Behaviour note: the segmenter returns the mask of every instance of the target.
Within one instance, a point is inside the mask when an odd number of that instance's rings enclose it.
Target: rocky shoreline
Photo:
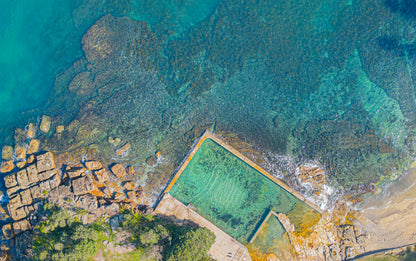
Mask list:
[[[3,257],[9,256],[21,261],[26,256],[31,254],[30,240],[33,234],[32,229],[44,219],[43,204],[51,203],[69,211],[86,225],[90,224],[102,216],[118,218],[120,206],[126,206],[151,213],[152,201],[145,195],[145,191],[157,195],[161,189],[138,184],[140,176],[132,165],[126,166],[119,162],[109,162],[101,161],[88,157],[79,157],[79,161],[75,163],[76,153],[68,157],[69,153],[63,151],[53,152],[47,150],[48,144],[55,139],[46,136],[54,125],[50,117],[44,116],[39,126],[30,123],[24,134],[22,129],[16,129],[17,136],[23,136],[26,143],[16,143],[14,147],[4,146],[2,152],[2,166],[1,171],[4,178],[4,183],[9,200],[5,209],[1,209],[3,225],[3,251]],[[281,215],[281,220],[289,234],[290,239],[299,258],[318,260],[343,260],[363,253],[368,239],[367,235],[352,224],[350,219],[351,211],[350,206],[343,201],[338,201],[336,209],[330,212],[326,211],[319,222],[313,227],[309,228],[308,236],[298,234],[294,232],[293,226],[288,218]],[[307,184],[314,187],[314,195],[319,196],[325,192],[325,176],[323,171],[318,168],[309,166],[301,166],[297,177],[301,184]],[[148,157],[144,163],[148,166],[154,166],[160,164],[161,156],[160,152],[156,152],[153,156]],[[128,142],[121,146],[116,146],[114,150],[115,155],[124,156],[128,153],[130,146]],[[241,148],[245,143],[237,140],[234,136],[229,141]],[[59,135],[65,127],[57,124],[54,135]],[[113,138],[109,139],[109,143],[121,143]],[[158,180],[163,184],[166,180]]]
[[[100,154],[96,151],[92,152],[82,146],[73,152],[47,150],[55,140],[57,135],[62,135],[68,127],[52,123],[51,117],[43,116],[39,126],[29,123],[25,130],[16,129],[15,133],[16,145],[12,146],[3,146],[1,168],[6,195],[3,195],[4,208],[0,208],[0,219],[3,223],[1,253],[2,260],[23,260],[27,256],[31,256],[31,242],[34,228],[45,219],[44,204],[53,204],[68,211],[86,225],[92,224],[97,219],[105,217],[111,222],[120,222],[119,218],[120,207],[134,209],[151,214],[155,196],[149,195],[158,195],[162,189],[157,186],[151,186],[151,174],[139,171],[137,167],[120,162],[98,160]],[[345,195],[332,204],[331,209],[325,211],[317,224],[300,234],[295,230],[291,221],[280,213],[279,219],[287,232],[292,245],[299,260],[341,260],[350,259],[377,248],[375,241],[381,239],[360,223],[360,213],[353,211],[352,199]],[[317,166],[305,164],[298,167],[294,175],[285,181],[293,187],[308,187],[308,197],[317,202],[323,198],[327,199],[332,196],[328,192],[325,172]],[[226,141],[241,151],[250,152],[251,158],[259,164],[264,164],[262,156],[246,143],[241,141],[234,135],[225,135]],[[172,162],[161,164],[163,157],[159,151],[145,160],[144,164],[149,168],[154,168],[168,172],[161,176],[168,177],[173,171]],[[114,147],[114,155],[125,158],[131,148],[130,143],[122,143],[120,139],[110,137],[107,142]],[[53,136],[48,136],[52,127],[55,127]],[[164,184],[167,179],[158,180],[158,184]],[[142,182],[144,173],[147,178],[146,182]],[[177,222],[184,222],[179,220],[173,220]],[[110,249],[115,245],[109,245]]]
[[[117,216],[121,205],[127,205],[132,209],[140,209],[145,210],[146,206],[140,205],[138,199],[142,196],[143,188],[135,183],[135,172],[132,166],[125,168],[121,163],[112,163],[105,167],[101,161],[91,160],[71,164],[57,160],[53,152],[44,150],[39,140],[35,139],[36,133],[35,125],[31,123],[28,127],[25,135],[29,144],[16,143],[15,147],[3,146],[2,153],[1,173],[3,177],[6,193],[3,197],[3,203],[7,197],[9,201],[4,209],[0,207],[1,218],[3,222],[2,233],[2,257],[11,257],[15,260],[25,260],[25,256],[31,256],[31,245],[32,229],[44,219],[43,204],[50,203],[68,211],[81,220],[84,225],[89,225],[99,218],[105,216],[109,218]],[[51,118],[44,116],[38,130],[44,133],[50,132]],[[122,154],[129,148],[125,145],[115,152]]]

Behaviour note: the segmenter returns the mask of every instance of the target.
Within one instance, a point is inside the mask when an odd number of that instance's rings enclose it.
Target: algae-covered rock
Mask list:
[[[4,221],[8,219],[9,217],[9,216],[4,209],[0,206],[0,221]]]
[[[36,135],[36,128],[35,124],[31,123],[30,122],[27,128],[26,137],[27,139],[31,139],[35,137]]]
[[[152,155],[146,159],[146,164],[150,166],[152,166],[156,164],[157,160],[157,159],[155,155]]]
[[[6,224],[4,225],[3,225],[2,229],[3,235],[6,240],[13,238],[14,236],[13,230],[11,224]]]
[[[110,180],[110,176],[107,170],[103,168],[95,171],[94,170],[94,175],[96,179],[99,183],[103,183]]]
[[[7,160],[9,161],[2,161],[1,164],[0,172],[2,173],[6,173],[12,171],[14,168],[14,164],[12,160]]]
[[[58,125],[56,128],[56,133],[58,133],[58,134],[63,132],[65,129],[64,125]]]
[[[27,163],[30,164],[34,162],[35,162],[36,159],[35,154],[34,156],[33,154],[29,156],[27,160]]]
[[[116,153],[120,156],[126,156],[128,154],[130,147],[131,147],[129,143],[127,143],[120,148],[116,150]]]
[[[36,153],[39,151],[40,144],[40,141],[36,139],[32,139],[29,144],[29,149],[28,147],[27,154],[30,154],[28,155]]]
[[[125,182],[123,186],[125,188],[128,190],[135,190],[133,189],[137,186],[136,185],[134,182],[130,181],[126,182]]]
[[[16,167],[18,167],[20,169],[24,168],[27,164],[27,161],[20,161],[16,163]]]
[[[49,116],[43,115],[42,118],[40,126],[40,130],[45,133],[49,132],[51,124],[51,117]]]
[[[84,163],[84,164],[88,170],[98,170],[102,168],[103,168],[103,166],[101,162],[97,161],[88,161]]]
[[[5,145],[2,148],[2,159],[7,160],[8,160],[12,157],[13,153],[13,148],[11,146]]]
[[[27,153],[26,148],[25,146],[18,144],[16,144],[15,147],[15,155],[17,159],[23,159],[25,158]]]
[[[123,165],[119,163],[116,164],[111,167],[111,170],[115,176],[116,175],[119,178],[121,178],[125,176],[127,175],[125,174],[127,174],[125,169]]]
[[[108,138],[108,142],[114,146],[118,146],[120,144],[121,140],[121,139],[117,137],[118,138],[114,138],[110,136]]]
[[[97,23],[90,27],[84,36],[82,40],[83,49],[86,57],[89,62],[93,62],[105,59],[110,56],[114,49],[112,38],[117,36],[113,34],[110,28],[109,28],[103,23]]]
[[[126,170],[128,171],[126,172],[130,175],[134,175],[135,174],[135,170],[134,166],[129,165]]]

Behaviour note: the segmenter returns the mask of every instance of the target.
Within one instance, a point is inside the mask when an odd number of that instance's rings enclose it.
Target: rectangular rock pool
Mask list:
[[[271,210],[277,213],[283,213],[287,215],[299,233],[306,230],[319,219],[320,213],[291,193],[273,180],[252,163],[248,163],[232,150],[228,149],[214,135],[203,136],[191,155],[185,162],[165,191],[189,207],[194,208],[196,212],[239,241],[244,244],[248,243],[266,216]]]

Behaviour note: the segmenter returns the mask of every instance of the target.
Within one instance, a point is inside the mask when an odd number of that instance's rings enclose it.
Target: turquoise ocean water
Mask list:
[[[72,1],[0,1],[0,30],[1,34],[0,47],[0,76],[2,80],[0,88],[0,112],[2,116],[1,127],[19,123],[25,119],[19,113],[39,108],[45,100],[50,91],[54,81],[54,75],[65,68],[75,59],[81,55],[81,51],[79,42],[83,32],[76,29],[71,20]]]
[[[416,76],[416,6],[411,0],[350,0],[272,1],[207,1],[201,0],[183,1],[151,0],[119,1],[2,1],[0,5],[0,110],[0,135],[4,143],[13,143],[9,137],[15,126],[23,127],[45,113],[68,125],[74,118],[92,134],[84,137],[79,132],[62,138],[55,146],[56,151],[74,147],[73,136],[86,139],[84,143],[100,147],[110,136],[118,136],[136,146],[129,159],[143,160],[159,148],[177,162],[182,157],[195,137],[190,134],[215,123],[217,129],[236,133],[268,154],[270,163],[276,161],[278,155],[289,155],[299,162],[315,161],[323,165],[335,181],[347,188],[370,189],[370,183],[389,178],[394,173],[399,173],[414,157],[416,110],[414,80]],[[97,40],[92,33],[83,45],[82,38],[94,22],[103,28]],[[90,46],[98,46],[111,55],[111,62],[91,52]],[[283,176],[294,171],[280,162],[273,165],[274,171]],[[105,18],[95,21],[107,14],[128,19]],[[87,48],[88,56],[82,49]]]
[[[0,114],[2,115],[0,123],[1,137],[6,137],[14,126],[27,124],[31,120],[38,118],[53,87],[56,75],[63,71],[82,56],[81,39],[86,30],[100,17],[108,13],[118,16],[126,15],[135,19],[147,21],[151,24],[156,24],[163,20],[169,20],[169,29],[175,31],[179,34],[195,23],[204,18],[204,14],[211,12],[217,1],[184,2],[180,1],[75,1],[70,0],[52,1],[45,0],[37,1],[26,0],[18,1],[0,0],[0,76],[2,80],[0,86]],[[172,17],[172,13],[177,15]]]

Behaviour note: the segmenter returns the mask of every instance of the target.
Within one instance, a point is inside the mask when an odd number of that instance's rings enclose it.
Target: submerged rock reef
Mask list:
[[[412,21],[393,10],[382,1],[353,3],[313,1],[304,6],[282,5],[273,2],[261,7],[247,0],[238,5],[220,1],[212,13],[179,35],[165,30],[168,20],[155,24],[107,15],[99,19],[82,37],[83,57],[56,77],[54,88],[46,108],[46,113],[62,124],[69,126],[69,135],[62,133],[59,149],[64,150],[77,148],[74,130],[80,123],[85,129],[76,131],[79,137],[90,132],[89,145],[102,146],[110,138],[119,137],[130,145],[130,157],[142,161],[157,151],[163,151],[166,157],[176,162],[180,161],[192,140],[187,135],[215,124],[217,129],[238,134],[264,150],[283,155],[287,154],[299,161],[318,160],[331,176],[331,180],[352,193],[370,191],[370,184],[388,179],[392,174],[398,176],[413,157],[414,132],[412,110],[415,105],[412,77]],[[387,36],[399,30],[404,33],[393,37]],[[111,154],[100,148],[108,158]],[[303,23],[295,23],[301,16]],[[374,29],[381,23],[382,29]]]

